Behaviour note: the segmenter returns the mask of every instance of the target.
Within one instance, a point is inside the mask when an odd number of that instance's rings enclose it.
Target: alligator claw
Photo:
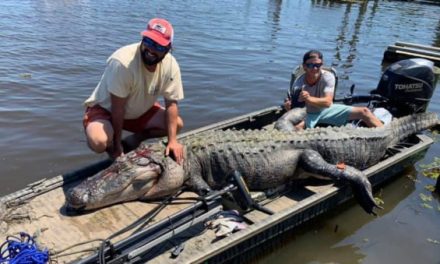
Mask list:
[[[201,188],[196,190],[197,194],[200,196],[205,196],[212,192],[212,189],[208,187],[209,188]]]

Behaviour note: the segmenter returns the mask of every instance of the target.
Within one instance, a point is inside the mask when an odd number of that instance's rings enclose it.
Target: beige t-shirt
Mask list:
[[[107,66],[97,86],[91,95],[84,103],[85,106],[93,106],[97,104],[110,111],[111,107],[110,97],[110,93],[122,98],[128,98],[125,111],[125,119],[133,119],[137,118],[150,109],[157,100],[158,96],[162,96],[167,99],[172,100],[180,100],[184,98],[183,89],[179,65],[173,56],[169,52],[165,57],[157,66],[155,72],[149,72],[145,67],[141,58],[140,47],[140,43],[136,43],[122,47],[114,52],[107,61]]]

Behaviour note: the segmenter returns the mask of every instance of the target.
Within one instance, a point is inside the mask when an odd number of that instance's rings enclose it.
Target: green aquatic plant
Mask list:
[[[437,143],[439,138],[439,131],[435,130],[434,129],[431,133],[431,137],[432,137],[435,143]]]
[[[419,166],[422,170],[421,172],[424,176],[435,180],[436,179],[439,177],[440,173],[440,157],[434,157],[434,159],[431,163],[427,164],[420,164]]]
[[[428,209],[434,209],[432,206],[426,203],[422,203],[421,206],[422,207]]]
[[[420,193],[419,196],[423,202],[428,202],[432,201],[433,197],[422,193]]]
[[[417,182],[421,182],[416,178],[416,176],[409,174],[405,176],[410,180],[415,183]]]
[[[19,76],[22,78],[28,79],[32,78],[32,74],[30,73],[21,73]]]
[[[435,186],[430,184],[427,184],[424,188],[430,192],[434,192],[435,190]]]
[[[431,195],[427,195],[423,193],[420,193],[419,195],[420,199],[424,202],[421,205],[421,207],[428,209],[434,209],[434,207],[430,204],[433,200],[433,196]]]
[[[429,168],[431,169],[426,169],[422,171],[422,174],[426,177],[434,179],[434,180],[438,178],[440,174],[440,168]]]
[[[378,203],[379,206],[384,205],[384,201],[380,198],[378,197],[374,197],[374,199],[377,205]]]

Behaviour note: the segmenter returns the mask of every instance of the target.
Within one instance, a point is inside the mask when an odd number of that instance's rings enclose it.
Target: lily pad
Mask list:
[[[439,177],[440,173],[440,168],[438,167],[434,168],[424,169],[422,172],[422,173],[424,176],[429,178],[436,179]]]
[[[436,191],[435,190],[435,186],[430,184],[427,184],[424,188],[429,191],[432,192]]]
[[[433,198],[431,198],[433,197],[422,193],[420,193],[419,196],[423,202],[428,202],[432,201]]]
[[[436,179],[439,177],[440,173],[440,158],[438,157],[434,157],[434,159],[431,163],[427,164],[421,164],[418,166],[422,169],[421,174],[429,178]]]
[[[380,198],[378,197],[374,197],[374,199],[377,205],[384,205],[384,201]]]
[[[421,206],[424,208],[428,209],[432,209],[434,208],[430,205],[426,203],[422,203]]]

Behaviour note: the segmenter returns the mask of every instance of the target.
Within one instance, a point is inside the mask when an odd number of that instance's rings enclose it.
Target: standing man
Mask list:
[[[153,137],[168,136],[168,142],[164,155],[173,155],[176,161],[181,165],[183,158],[183,147],[177,140],[177,134],[183,126],[183,121],[179,116],[178,101],[184,98],[182,83],[179,65],[170,52],[172,45],[174,32],[172,26],[166,19],[154,18],[149,21],[147,29],[141,32],[142,40],[138,43],[125,46],[117,50],[108,58],[106,68],[97,86],[91,95],[84,103],[86,107],[83,122],[88,145],[92,150],[98,153],[107,152],[112,159],[124,154],[121,139],[123,129],[147,137]],[[165,103],[165,109],[157,101],[158,96],[163,96]]]
[[[368,127],[378,127],[383,125],[381,121],[376,117],[372,113],[367,107],[356,107],[339,104],[333,104],[333,100],[335,89],[335,77],[331,72],[321,69],[323,62],[323,57],[321,52],[316,50],[310,50],[303,55],[303,68],[305,73],[297,79],[293,85],[294,89],[301,89],[297,102],[304,102],[306,107],[307,114],[305,120],[294,126],[298,129],[309,128],[315,127],[318,123],[322,123],[337,126],[343,125],[348,121],[361,119]],[[285,109],[290,110],[292,103],[289,98],[284,103]]]

